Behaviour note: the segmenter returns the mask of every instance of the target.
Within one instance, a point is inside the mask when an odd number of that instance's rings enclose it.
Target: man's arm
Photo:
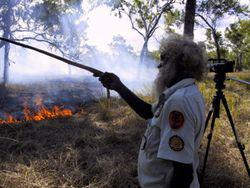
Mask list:
[[[192,164],[186,164],[173,161],[174,170],[173,175],[173,177],[171,181],[171,188],[189,188],[191,183],[192,183],[193,179],[193,169]]]
[[[116,75],[112,73],[104,73],[104,75],[99,78],[104,87],[117,91],[119,94],[128,104],[138,115],[145,119],[149,119],[153,117],[153,114],[151,108],[152,107],[151,104],[149,104],[142,100],[138,97],[124,85]]]

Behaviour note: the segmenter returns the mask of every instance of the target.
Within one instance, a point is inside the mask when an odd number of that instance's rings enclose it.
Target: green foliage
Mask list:
[[[8,4],[4,0],[0,5],[0,9],[3,8],[7,10],[12,10],[9,16],[10,18],[10,33],[9,31],[10,38],[14,38],[17,40],[36,40],[40,42],[44,42],[48,44],[53,48],[57,49],[65,56],[75,59],[79,56],[80,41],[83,36],[84,38],[84,33],[80,36],[78,36],[77,31],[76,21],[81,19],[80,18],[83,14],[82,5],[81,7],[82,0],[66,0],[62,2],[61,0],[42,0],[38,1],[32,0],[20,0],[16,2],[15,0],[16,4]],[[1,19],[0,24],[1,28],[5,28],[7,24],[7,20]],[[78,23],[81,24],[81,28],[88,27],[82,20]],[[5,16],[5,11],[1,11],[0,14],[4,19]],[[71,51],[70,49],[74,48],[74,51]],[[20,36],[21,34],[22,38]]]
[[[250,20],[239,20],[241,21],[232,24],[228,27],[226,29],[225,35],[227,39],[231,42],[231,44],[235,46],[235,48],[241,49],[242,47],[244,51],[249,51],[250,45]]]
[[[1,0],[0,5],[0,30],[4,37],[14,39],[18,41],[22,41],[33,40],[49,44],[50,47],[60,51],[62,55],[74,59],[78,59],[79,57],[80,51],[83,44],[79,42],[85,38],[84,33],[81,29],[81,37],[77,33],[80,31],[77,31],[76,21],[84,28],[88,26],[79,19],[83,13],[81,4],[82,0],[67,0],[63,1],[59,0],[11,0]],[[4,75],[8,75],[9,60],[6,57],[4,71]],[[8,50],[7,44],[1,41],[0,42],[0,48],[4,46]],[[9,52],[5,50],[5,56],[9,58]],[[7,76],[3,76],[5,84],[8,80]]]
[[[150,53],[152,58],[157,61],[160,62],[160,51],[158,50],[154,50],[156,51],[153,51]]]
[[[248,12],[248,7],[246,6],[241,5],[238,0],[204,0],[199,2],[198,5],[197,12],[199,12],[208,15],[213,15],[213,19],[214,21],[219,18],[221,18],[226,15],[224,14],[233,15],[238,15],[244,13],[244,14]]]
[[[231,49],[232,48],[234,55],[238,61],[243,61],[237,63],[242,63],[243,67],[248,68],[250,68],[250,20],[241,20],[239,21],[229,25],[231,26],[226,28],[225,35],[225,37],[229,40],[230,44]],[[241,58],[242,56],[242,60]]]
[[[164,14],[164,24],[166,32],[175,33],[176,33],[175,29],[173,27],[175,26],[179,28],[184,21],[184,16],[183,12],[180,11],[176,9],[177,10],[170,11]]]
[[[212,29],[209,28],[207,29],[205,34],[207,38],[207,43],[208,41],[207,45],[207,48],[210,49],[214,49],[215,45],[215,43],[213,39]],[[218,37],[218,41],[221,46],[223,43],[223,41],[221,32],[216,32],[216,34]]]
[[[206,30],[207,44],[206,46],[207,48],[210,52],[208,53],[208,57],[211,58],[217,58],[216,50],[215,46],[216,48],[215,40],[214,42],[212,31],[211,29],[208,29]],[[229,53],[227,49],[227,46],[224,39],[223,40],[223,36],[222,33],[217,31],[216,34],[218,43],[220,47],[220,52],[221,58],[227,58],[228,53]]]
[[[197,16],[202,19],[203,22],[198,23],[202,25],[201,23],[205,23],[206,24],[208,29],[206,33],[208,41],[207,46],[208,50],[211,51],[216,51],[216,58],[227,58],[227,57],[230,53],[227,49],[222,33],[217,31],[217,27],[218,21],[227,15],[236,15],[236,16],[249,14],[248,7],[249,6],[244,6],[240,4],[238,0],[205,0],[198,2],[197,9]],[[211,54],[209,55],[213,55],[215,54]]]
[[[79,42],[84,35],[80,36],[78,35],[76,21],[80,20],[80,17],[84,14],[82,9],[80,0],[68,0],[63,3],[59,0],[44,0],[33,5],[32,9],[32,16],[35,21],[38,22],[43,31],[48,34],[47,36],[47,40],[51,41],[52,45],[57,44],[53,47],[60,48],[60,49],[64,56],[68,56],[73,59],[78,59],[79,51],[81,47]],[[83,27],[88,27],[82,20],[80,23]],[[74,51],[70,50],[70,49],[74,48]]]
[[[132,26],[136,29],[144,29],[145,31],[144,36],[149,36],[153,30],[156,26],[154,24],[158,25],[159,18],[163,12],[166,12],[172,8],[172,4],[171,1],[167,0],[156,1],[152,1],[146,0],[148,1],[135,0],[131,1],[125,0],[119,0],[121,1],[116,1],[113,5],[113,9],[116,13],[116,14],[121,16],[124,13],[130,18]]]
[[[112,51],[117,53],[124,54],[125,56],[129,54],[133,56],[136,56],[135,51],[134,53],[133,47],[127,44],[125,39],[122,36],[118,35],[119,36],[114,36],[113,38],[113,42],[110,44],[108,45],[111,47]],[[125,58],[124,56],[123,58]]]

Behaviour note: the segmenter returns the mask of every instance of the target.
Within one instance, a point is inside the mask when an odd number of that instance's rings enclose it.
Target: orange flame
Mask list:
[[[41,121],[47,119],[53,119],[61,117],[68,117],[72,116],[72,111],[68,109],[64,109],[58,106],[55,106],[50,110],[43,105],[42,99],[39,95],[35,100],[35,103],[38,108],[38,111],[33,111],[28,108],[27,104],[24,104],[23,115],[24,113],[24,119],[22,120],[18,120],[9,114],[5,114],[6,118],[6,120],[0,119],[0,124],[7,124],[18,123],[26,121]]]
[[[21,121],[16,120],[14,117],[9,114],[6,113],[5,116],[6,116],[6,120],[4,120],[0,119],[0,124],[9,124],[18,123]]]

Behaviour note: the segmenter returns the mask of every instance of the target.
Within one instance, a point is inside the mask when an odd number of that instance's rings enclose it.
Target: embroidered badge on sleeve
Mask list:
[[[172,136],[169,140],[169,145],[171,149],[178,152],[179,151],[183,150],[184,146],[184,142],[180,136],[176,135]]]
[[[184,124],[184,117],[182,113],[178,111],[172,111],[169,116],[169,123],[171,128],[175,130],[180,129]]]

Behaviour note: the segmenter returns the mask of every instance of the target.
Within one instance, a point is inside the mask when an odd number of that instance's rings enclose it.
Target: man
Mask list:
[[[203,98],[196,85],[194,80],[201,80],[205,71],[205,60],[202,50],[194,42],[182,39],[168,38],[162,42],[160,49],[161,57],[161,62],[158,67],[159,72],[155,82],[154,92],[159,98],[157,103],[151,105],[141,100],[124,85],[117,76],[111,73],[105,73],[99,79],[105,87],[117,91],[120,95],[130,106],[133,110],[143,118],[148,120],[148,127],[142,139],[138,160],[138,176],[141,187],[150,188],[172,187],[170,188],[200,187],[197,176],[198,158],[198,150],[204,129],[205,117],[205,107]]]

